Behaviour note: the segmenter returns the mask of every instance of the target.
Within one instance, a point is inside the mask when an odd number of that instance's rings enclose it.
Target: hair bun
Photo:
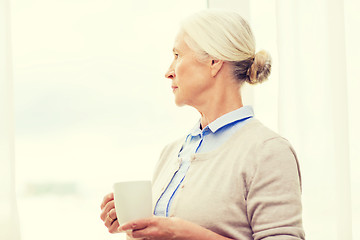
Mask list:
[[[247,73],[248,77],[247,81],[250,85],[251,84],[261,83],[266,80],[270,74],[271,70],[271,57],[266,51],[262,50],[257,53],[256,53],[252,64],[250,65]]]

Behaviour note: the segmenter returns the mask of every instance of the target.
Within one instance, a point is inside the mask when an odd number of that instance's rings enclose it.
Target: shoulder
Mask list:
[[[245,148],[248,153],[247,164],[247,168],[252,178],[258,174],[264,179],[264,176],[272,176],[279,175],[278,176],[290,174],[299,180],[301,186],[301,177],[299,164],[296,153],[289,141],[275,132],[265,126],[258,120],[254,119],[253,121],[249,122],[247,128],[241,136],[243,137],[242,141],[245,141]]]
[[[249,138],[253,138],[259,140],[264,140],[275,138],[281,136],[279,134],[270,129],[259,121],[259,120],[255,118],[250,121],[243,127],[244,129],[243,135],[244,135]]]
[[[233,142],[237,142],[247,148],[255,150],[263,149],[266,146],[270,146],[274,148],[288,148],[292,149],[291,145],[288,140],[283,137],[277,133],[267,127],[263,124],[257,119],[253,119],[247,123],[244,127],[237,132],[235,138],[237,139]]]
[[[237,134],[237,142],[240,143],[250,150],[256,151],[257,155],[266,154],[277,154],[283,151],[290,152],[295,155],[295,152],[289,141],[277,133],[270,129],[264,125],[257,119],[254,119],[245,125],[243,131],[239,131],[235,134]]]

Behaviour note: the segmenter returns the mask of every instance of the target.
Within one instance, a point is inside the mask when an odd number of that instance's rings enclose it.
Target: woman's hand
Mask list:
[[[227,239],[213,232],[198,225],[178,218],[153,217],[151,218],[142,219],[129,222],[121,226],[118,230],[121,232],[126,232],[127,236],[131,239],[156,240],[189,240],[193,239],[200,240],[210,240],[214,239],[218,240]]]
[[[110,193],[105,196],[101,205],[102,211],[100,217],[110,233],[126,232],[127,236],[127,239],[158,240],[192,240],[190,239],[199,240],[230,240],[226,238],[215,233],[194,223],[173,217],[168,218],[162,217],[154,217],[136,220],[123,224],[120,228],[117,218],[114,201],[114,197],[113,193]]]
[[[129,222],[121,226],[118,230],[126,232],[127,236],[131,239],[133,238],[138,239],[170,240],[171,239],[179,239],[180,235],[185,235],[180,233],[185,230],[185,225],[186,225],[185,221],[175,218],[155,217],[150,218],[142,219]]]
[[[114,197],[113,193],[110,193],[105,196],[101,205],[101,209],[102,211],[100,217],[104,223],[110,233],[118,233],[119,224],[117,218],[114,202]]]

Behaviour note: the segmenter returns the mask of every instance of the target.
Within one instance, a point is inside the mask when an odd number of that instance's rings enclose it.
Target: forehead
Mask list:
[[[176,36],[174,43],[174,46],[173,51],[186,51],[190,50],[190,49],[186,43],[185,40],[185,34],[183,32],[179,32]]]

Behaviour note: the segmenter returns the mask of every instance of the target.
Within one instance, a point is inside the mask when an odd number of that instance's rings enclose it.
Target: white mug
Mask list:
[[[130,181],[126,182],[118,182],[113,185],[114,192],[115,208],[119,224],[121,225],[127,222],[143,218],[147,218],[152,216],[152,198],[151,181]]]

